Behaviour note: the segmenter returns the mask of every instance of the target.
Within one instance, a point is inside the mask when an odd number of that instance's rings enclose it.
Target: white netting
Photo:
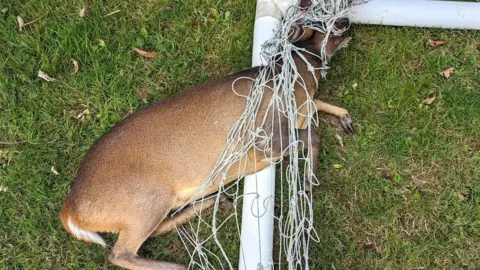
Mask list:
[[[264,153],[265,157],[275,161],[271,153],[273,132],[288,132],[288,145],[281,146],[287,159],[279,161],[281,168],[279,204],[275,217],[277,237],[279,244],[276,248],[278,252],[278,268],[283,270],[285,262],[289,269],[308,269],[310,241],[319,242],[313,223],[312,194],[305,192],[318,183],[312,174],[305,174],[300,165],[304,163],[305,170],[312,171],[312,164],[309,155],[304,155],[299,149],[312,149],[311,131],[312,125],[317,123],[315,103],[310,98],[299,107],[306,106],[308,114],[304,115],[307,119],[308,140],[300,141],[296,123],[297,117],[300,113],[297,107],[294,92],[294,84],[298,84],[296,91],[307,91],[305,84],[296,67],[292,53],[297,53],[306,63],[310,72],[315,76],[315,71],[321,69],[321,75],[326,77],[328,60],[326,46],[329,35],[342,35],[342,29],[335,29],[334,24],[337,19],[346,17],[352,1],[342,0],[314,0],[311,7],[305,12],[295,5],[288,9],[274,38],[268,41],[262,48],[262,55],[268,64],[260,69],[257,78],[240,78],[236,80],[248,79],[253,81],[249,96],[243,96],[246,101],[245,111],[229,132],[227,142],[214,168],[205,180],[202,189],[186,204],[203,204],[209,195],[205,193],[207,188],[215,184],[219,184],[219,191],[215,198],[213,213],[207,220],[201,210],[197,214],[198,218],[177,230],[191,257],[189,268],[212,269],[237,269],[230,258],[237,258],[238,254],[226,254],[218,235],[226,222],[234,218],[238,235],[241,232],[236,203],[241,198],[239,182],[226,186],[223,183],[231,167],[246,157],[247,153],[253,148]],[[326,34],[319,57],[323,63],[323,67],[312,67],[303,56],[307,51],[292,44],[288,39],[293,23],[311,28]],[[234,198],[233,212],[218,222],[221,193]],[[266,112],[259,112],[262,102],[265,98],[270,98]],[[280,127],[284,118],[288,119],[288,126]],[[240,179],[245,176],[242,168],[238,168]],[[278,66],[278,59],[282,59],[281,67]],[[231,90],[235,92],[235,81]]]

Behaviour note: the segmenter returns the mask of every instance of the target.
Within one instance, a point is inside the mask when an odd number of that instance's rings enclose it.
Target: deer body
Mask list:
[[[63,204],[60,216],[65,229],[78,238],[88,241],[105,244],[97,232],[119,232],[119,237],[108,258],[115,264],[129,269],[160,269],[167,270],[186,269],[181,265],[141,258],[136,255],[138,249],[148,237],[165,233],[192,217],[193,209],[184,209],[175,220],[166,216],[170,211],[181,206],[195,195],[214,166],[226,143],[227,136],[231,128],[244,112],[246,99],[232,92],[232,84],[237,78],[244,77],[255,78],[259,68],[252,68],[229,76],[224,79],[192,87],[166,100],[155,103],[134,113],[115,126],[94,144],[82,161],[76,180]],[[248,155],[235,164],[227,174],[225,184],[237,179],[239,166],[246,168],[244,173],[251,174],[270,165],[261,153],[255,161]],[[314,76],[308,71],[305,63],[296,56],[297,66],[307,85],[308,93],[302,88],[295,92],[297,105],[304,103],[308,98],[312,99],[315,92],[319,72]],[[235,89],[239,94],[248,95],[252,82],[248,79],[241,79],[235,83]],[[321,67],[320,59],[305,55],[313,67]],[[260,120],[265,112],[268,101],[261,105],[259,116]],[[281,149],[271,149],[272,153],[280,158]],[[215,192],[219,186],[212,185],[206,194]],[[337,107],[339,116],[349,112]],[[273,143],[275,147],[282,138],[276,136]],[[314,38],[316,32],[312,32],[309,39]],[[265,100],[272,96],[266,92]],[[305,122],[300,116],[299,123]],[[287,127],[286,121],[281,127]],[[319,40],[312,40],[316,45]],[[331,46],[339,46],[340,42]]]

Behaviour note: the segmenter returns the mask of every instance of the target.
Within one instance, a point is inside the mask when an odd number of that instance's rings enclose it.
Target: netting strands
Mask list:
[[[238,181],[232,185],[224,186],[227,175],[234,164],[240,164],[237,169],[239,179],[245,176],[247,163],[243,162],[250,150],[255,149],[254,153],[262,153],[262,158],[273,163],[280,162],[281,169],[280,186],[281,187],[279,213],[274,217],[277,223],[277,237],[280,243],[279,252],[278,269],[284,269],[282,256],[286,262],[288,269],[309,269],[309,246],[312,241],[319,242],[313,223],[312,194],[305,192],[318,183],[313,174],[304,174],[300,164],[305,163],[305,170],[312,171],[312,163],[310,157],[300,153],[299,149],[312,149],[311,131],[312,124],[316,124],[316,110],[314,102],[310,99],[297,107],[294,91],[304,91],[309,98],[306,85],[294,62],[293,52],[305,62],[313,76],[321,69],[321,76],[326,76],[328,68],[328,58],[326,50],[329,35],[342,35],[342,30],[334,27],[336,19],[347,17],[351,1],[343,0],[318,0],[313,2],[311,7],[305,11],[297,5],[288,8],[282,20],[280,28],[272,39],[263,46],[262,55],[268,64],[259,69],[257,78],[238,78],[237,80],[253,80],[249,95],[240,95],[235,89],[236,80],[232,85],[232,91],[246,99],[245,111],[228,133],[227,142],[214,168],[205,180],[201,189],[185,204],[203,204],[209,195],[206,191],[210,186],[219,185],[219,190],[215,202],[211,220],[207,220],[200,210],[197,214],[198,218],[187,226],[177,229],[191,257],[189,268],[212,269],[234,269],[230,258],[236,255],[226,253],[217,234],[228,220],[234,219],[239,233],[239,224],[236,203],[233,212],[219,224],[217,216],[223,193],[235,198],[235,203],[241,198]],[[323,67],[313,67],[302,55],[309,52],[292,44],[289,38],[295,23],[326,34],[319,57],[323,63]],[[284,155],[289,157],[283,161],[272,154],[274,132],[288,132],[288,145],[280,145]],[[299,108],[306,106],[306,111],[308,139],[300,142],[296,120],[300,112]],[[209,229],[212,233],[207,237],[200,237],[201,232]],[[260,113],[261,107],[267,101],[268,106],[265,112]],[[210,243],[214,243],[216,252],[209,249]],[[270,203],[271,198],[259,203],[264,204]],[[286,126],[282,126],[282,119],[287,119]],[[264,211],[261,215],[275,215]],[[277,59],[282,60],[279,68]],[[252,160],[259,160],[256,155]]]

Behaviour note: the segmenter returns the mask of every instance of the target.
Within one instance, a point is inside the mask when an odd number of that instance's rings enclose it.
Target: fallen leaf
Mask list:
[[[336,163],[332,165],[334,166],[333,167],[336,169],[340,169],[344,167],[343,164]]]
[[[167,4],[169,5],[165,6],[165,10],[170,11],[173,9],[173,4]]]
[[[354,83],[352,86],[353,90],[354,89],[358,86],[358,83]]]
[[[462,201],[463,201],[467,198],[459,191],[457,191],[456,194],[458,198]]]
[[[86,8],[84,7],[80,8],[79,7],[79,12],[78,12],[80,17],[84,17],[85,15]]]
[[[442,45],[446,43],[445,42],[441,40],[436,40],[428,39],[426,43],[428,45],[433,47],[437,47]]]
[[[56,170],[54,166],[52,166],[50,170],[51,170],[51,172],[55,175],[59,175],[58,171]]]
[[[78,72],[79,68],[78,62],[74,59],[72,57],[71,60],[74,66],[74,69],[72,73],[70,74],[72,75]]]
[[[149,52],[141,50],[137,48],[134,48],[134,51],[140,55],[146,58],[154,58],[158,55],[157,54],[156,52]]]
[[[440,75],[441,75],[447,79],[454,73],[454,68],[452,67],[450,68],[449,68],[441,72],[440,71]]]
[[[423,101],[423,103],[427,105],[431,105],[435,100],[436,99],[436,95],[432,95],[434,96],[428,98]]]
[[[6,192],[8,189],[8,187],[2,185],[1,187],[0,185],[0,192]]]
[[[40,70],[39,71],[37,76],[49,82],[56,81],[56,79],[54,78],[49,77],[49,75]]]
[[[17,16],[17,19],[19,27],[19,31],[21,31],[27,26],[31,25],[47,15],[48,13],[48,12],[34,20],[27,23],[24,23],[23,19],[19,16]]]
[[[104,47],[106,46],[106,44],[104,40],[100,39],[97,41],[99,42],[99,46]]]
[[[22,31],[25,24],[24,23],[23,19],[19,16],[17,16],[17,20],[20,33]]]
[[[338,140],[339,144],[341,147],[342,148],[344,148],[343,140],[341,136],[337,134],[335,134],[335,138]]]
[[[82,112],[78,114],[76,118],[82,122],[82,123],[86,122],[86,121],[90,115],[91,113],[89,109],[88,108],[86,109]]]
[[[8,10],[8,8],[4,7],[6,8],[4,8],[1,10],[3,14],[6,14]]]

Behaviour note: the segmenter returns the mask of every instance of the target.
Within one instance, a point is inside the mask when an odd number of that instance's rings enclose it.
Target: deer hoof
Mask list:
[[[354,132],[353,124],[350,116],[348,114],[346,115],[340,116],[339,118],[340,124],[341,122],[342,127],[347,134],[353,134]]]

